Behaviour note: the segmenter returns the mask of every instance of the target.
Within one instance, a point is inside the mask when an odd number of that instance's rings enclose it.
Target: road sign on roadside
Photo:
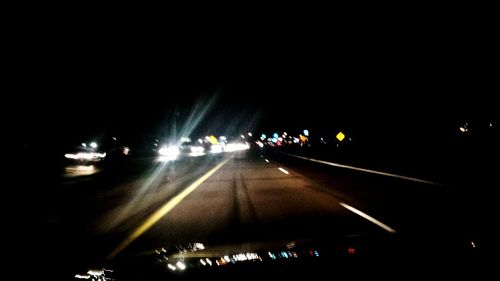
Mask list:
[[[336,137],[339,141],[343,141],[345,138],[345,134],[341,132],[339,132],[336,136]]]

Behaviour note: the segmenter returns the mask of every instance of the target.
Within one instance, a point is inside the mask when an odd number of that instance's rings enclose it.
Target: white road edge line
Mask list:
[[[288,171],[280,167],[278,169],[282,172],[288,175],[290,173]]]
[[[428,184],[441,186],[442,184],[434,182],[416,178],[399,175],[390,173],[383,172],[369,169],[362,168],[346,165],[320,160],[300,156],[283,152],[282,151],[283,154],[302,159],[310,161],[324,164],[341,168],[349,169],[363,172],[386,176],[412,181]]]
[[[353,207],[341,202],[339,202],[340,205],[352,212],[360,216],[373,223],[387,231],[391,233],[397,233],[395,232],[397,231],[390,227],[376,219],[361,211]]]
[[[127,247],[131,243],[143,234],[173,209],[184,199],[210,177],[227,163],[230,159],[226,159],[226,160],[217,165],[178,194],[161,207],[146,219],[140,226],[135,229],[133,233],[124,240],[107,258],[112,259],[113,258]]]

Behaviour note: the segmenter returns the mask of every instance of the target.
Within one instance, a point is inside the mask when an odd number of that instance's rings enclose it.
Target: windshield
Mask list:
[[[17,159],[13,200],[26,216],[15,218],[23,224],[16,241],[20,252],[38,252],[44,266],[62,265],[66,274],[164,247],[182,244],[223,245],[303,239],[327,241],[334,244],[348,237],[364,237],[375,244],[390,241],[398,244],[396,255],[434,253],[438,248],[439,255],[474,254],[488,248],[493,218],[489,208],[497,181],[493,165],[498,155],[498,121],[493,100],[483,95],[492,82],[482,64],[467,60],[474,51],[452,50],[445,45],[433,47],[385,44],[377,47],[345,46],[336,51],[312,39],[311,44],[296,46],[283,43],[264,49],[249,47],[242,54],[226,46],[223,50],[187,51],[185,57],[172,61],[157,48],[150,52],[99,48],[69,47],[62,50],[44,49],[49,55],[23,52],[12,76],[20,92],[11,92],[17,110],[12,117],[13,129],[7,137],[14,139]],[[353,255],[360,252],[353,245],[340,250]],[[384,250],[374,247],[374,255],[384,255]],[[169,264],[177,271],[183,266]]]

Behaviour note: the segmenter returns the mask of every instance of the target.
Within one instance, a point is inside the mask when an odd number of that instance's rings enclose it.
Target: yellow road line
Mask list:
[[[106,258],[111,259],[113,258],[126,248],[126,247],[143,234],[161,219],[174,208],[184,199],[192,192],[211,176],[226,164],[230,159],[226,159],[194,182],[180,193],[174,197],[156,211],[150,216],[126,239]]]

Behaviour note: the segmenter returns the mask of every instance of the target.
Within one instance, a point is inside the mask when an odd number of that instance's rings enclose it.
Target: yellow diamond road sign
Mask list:
[[[336,137],[339,141],[343,141],[345,137],[345,134],[341,132],[339,132],[336,136]]]

